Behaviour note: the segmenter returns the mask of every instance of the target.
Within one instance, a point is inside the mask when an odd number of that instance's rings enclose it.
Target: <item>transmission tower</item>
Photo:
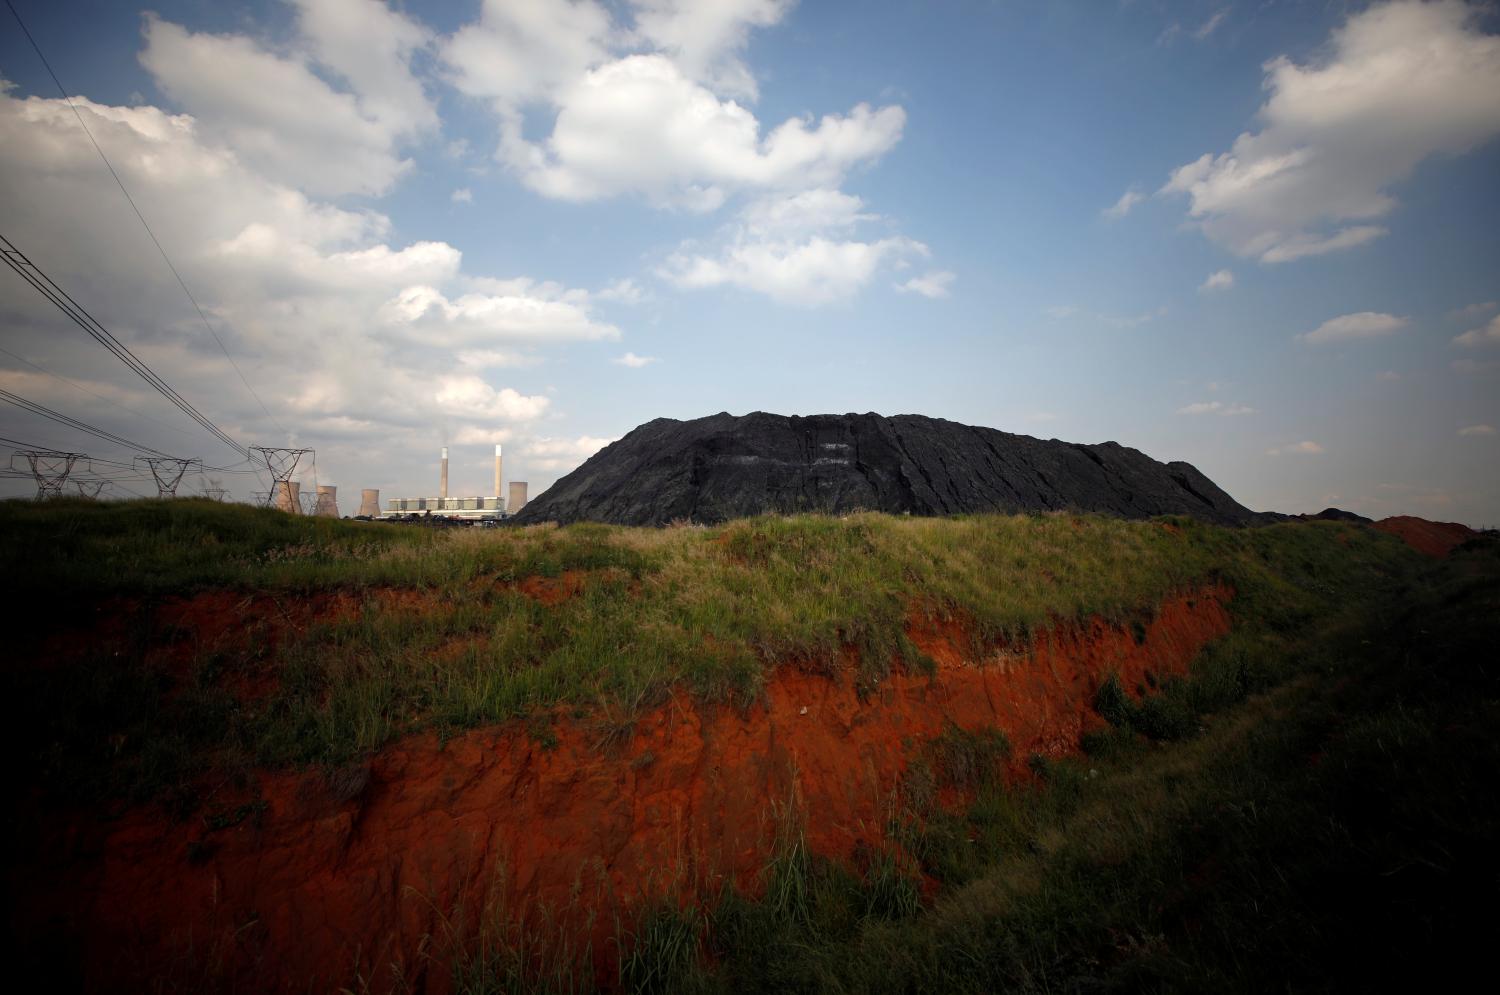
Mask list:
[[[77,489],[80,497],[90,500],[97,500],[104,489],[111,482],[105,478],[104,480],[74,480],[73,484]]]
[[[271,480],[271,492],[267,499],[267,506],[277,505],[285,495],[286,505],[283,509],[295,514],[302,510],[291,497],[292,493],[289,482],[299,462],[305,455],[314,454],[313,449],[253,446],[249,448],[253,457],[264,463]]]
[[[45,450],[23,450],[14,452],[9,468],[17,470],[16,462],[20,460],[25,462],[38,487],[36,499],[41,500],[52,497],[60,497],[64,486],[76,463],[81,460],[87,461],[87,456],[83,454]]]
[[[195,467],[201,472],[202,464],[200,459],[195,458],[187,459],[168,457],[143,457],[136,457],[135,464],[146,463],[158,487],[158,497],[164,499],[175,498],[177,488],[183,477],[189,470]]]
[[[203,487],[202,492],[203,496],[214,501],[223,502],[228,496],[228,490],[222,487],[222,481],[216,478],[207,478],[207,484]]]
[[[269,507],[271,502],[272,491],[252,491],[252,497],[254,506],[261,507]]]
[[[313,516],[317,510],[318,496],[316,493],[299,493],[300,509],[302,514],[309,516]]]

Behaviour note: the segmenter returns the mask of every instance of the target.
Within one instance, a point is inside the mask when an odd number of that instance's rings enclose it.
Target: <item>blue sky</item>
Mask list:
[[[14,22],[0,30],[0,234],[5,234],[210,417],[241,442],[316,446],[320,481],[340,484],[345,514],[362,486],[393,496],[434,491],[437,447],[454,448],[454,492],[488,492],[491,442],[505,444],[508,478],[529,479],[533,493],[642,421],[720,412],[914,412],[1074,442],[1120,441],[1160,459],[1188,459],[1250,507],[1302,513],[1333,504],[1365,513],[1500,524],[1500,16],[1464,3],[1009,2],[844,3],[512,0],[392,4],[361,0],[124,3],[14,3],[252,387],[273,413],[269,419],[218,351]],[[236,461],[7,271],[0,283],[0,376],[7,390],[146,445],[224,466]],[[127,461],[122,450],[6,406],[0,436]],[[220,475],[242,497],[251,476]]]

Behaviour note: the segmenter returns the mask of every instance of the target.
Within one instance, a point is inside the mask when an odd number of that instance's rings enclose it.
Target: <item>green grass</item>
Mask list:
[[[422,728],[445,732],[524,718],[545,742],[553,709],[586,709],[602,722],[601,745],[628,735],[634,716],[680,686],[706,701],[743,705],[758,698],[770,669],[785,662],[836,670],[853,647],[865,683],[896,669],[930,666],[905,634],[912,611],[964,619],[978,649],[1000,638],[1023,642],[1042,627],[1090,616],[1137,624],[1167,595],[1216,581],[1236,588],[1235,613],[1262,620],[1271,634],[1295,630],[1323,606],[1407,567],[1414,556],[1392,537],[1338,523],[1296,524],[1256,530],[1219,529],[1187,520],[1131,522],[1095,516],[1049,515],[919,519],[875,515],[762,517],[715,528],[635,529],[591,525],[494,530],[440,530],[292,517],[271,510],[191,501],[0,503],[2,583],[29,622],[15,650],[23,665],[7,671],[9,699],[47,790],[80,798],[190,796],[203,777],[234,777],[251,767],[347,763]],[[350,598],[353,609],[288,628],[262,609],[239,625],[252,637],[222,644],[199,643],[161,621],[173,601],[219,590],[268,593],[288,613],[334,592]],[[125,633],[91,643],[60,667],[43,660],[50,637],[104,613],[131,617]],[[548,607],[516,589],[518,580],[582,571],[587,577],[581,595]],[[233,691],[236,679],[259,674],[274,691],[248,700]],[[414,592],[418,610],[390,607],[389,591]],[[1169,714],[1161,722],[1181,732],[1181,719]]]
[[[678,969],[672,990],[712,992],[1444,991],[1488,973],[1500,870],[1500,794],[1493,777],[1500,760],[1500,673],[1492,649],[1500,643],[1500,543],[1436,564],[1413,564],[1366,586],[1363,599],[1332,606],[1292,634],[1254,621],[1199,662],[1191,678],[1163,693],[1168,715],[1190,714],[1190,723],[1152,718],[1151,703],[1111,707],[1117,723],[1085,757],[1035,763],[1037,783],[1010,787],[963,760],[952,771],[978,793],[963,813],[935,812],[917,789],[895,837],[945,889],[931,907],[894,914],[871,898],[889,890],[893,862],[871,865],[862,876],[808,857],[794,863],[796,889],[774,883],[790,872],[782,853],[765,896],[726,895],[710,913],[705,942],[712,956]],[[943,758],[984,753],[947,733],[929,747],[914,776],[941,779]]]
[[[730,705],[755,700],[772,668],[785,663],[836,669],[854,647],[862,681],[927,664],[905,634],[911,612],[963,619],[979,650],[997,638],[1023,642],[1044,627],[1094,615],[1139,628],[1164,597],[1218,582],[1233,588],[1234,631],[1143,700],[1106,681],[1095,703],[1112,725],[1087,738],[1082,757],[1012,758],[1004,736],[950,729],[920,749],[904,783],[888,842],[843,867],[808,851],[795,809],[782,809],[777,853],[750,894],[729,890],[703,908],[662,902],[616,922],[620,989],[635,991],[1314,991],[1430,986],[1485,964],[1500,876],[1497,723],[1500,718],[1500,555],[1492,542],[1431,563],[1388,536],[1344,523],[1297,523],[1235,531],[1178,519],[1142,523],[1072,515],[913,519],[880,516],[757,518],[717,528],[629,529],[595,526],[452,532],[294,518],[274,512],[190,502],[0,504],[2,582],[29,626],[6,673],[7,702],[30,789],[76,804],[151,800],[226,826],[259,817],[253,802],[220,811],[199,801],[210,785],[264,766],[323,763],[332,787],[358,776],[362,758],[402,735],[517,720],[545,747],[560,710],[593,717],[604,750],[672,686]],[[447,942],[456,991],[593,990],[590,957],[545,910],[517,923],[491,909],[477,925],[456,921]],[[162,621],[174,600],[222,590],[271,593],[288,610],[338,592],[356,607],[283,632],[265,617],[249,643],[198,644]],[[101,612],[130,615],[107,639],[74,641],[65,659],[46,658],[47,640]],[[519,580],[586,572],[581,595],[548,607],[517,590]],[[235,682],[272,673],[271,694],[246,700]],[[1013,785],[1000,772],[1019,758],[1035,776]],[[421,611],[393,608],[388,591],[415,592]],[[936,804],[945,788],[969,800],[956,812]]]

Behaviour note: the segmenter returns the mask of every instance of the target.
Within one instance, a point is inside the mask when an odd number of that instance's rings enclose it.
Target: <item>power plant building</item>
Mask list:
[[[507,510],[505,500],[499,496],[502,470],[502,447],[497,443],[494,455],[494,480],[496,494],[492,496],[452,497],[448,496],[448,447],[443,447],[440,454],[439,495],[430,497],[391,498],[387,500],[382,518],[400,518],[412,515],[423,515],[473,521],[502,519],[513,513],[518,507]],[[526,484],[514,482],[510,484],[512,495],[520,494],[520,504],[524,505],[526,498]],[[365,495],[373,495],[373,503],[378,506],[378,491],[365,491]]]

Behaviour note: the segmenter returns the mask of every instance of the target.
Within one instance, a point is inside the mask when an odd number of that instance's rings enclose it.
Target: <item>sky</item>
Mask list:
[[[528,480],[532,496],[643,421],[732,413],[912,412],[1070,442],[1118,441],[1162,460],[1188,460],[1251,509],[1301,513],[1326,507],[1500,526],[1500,11],[1460,0],[1378,2],[1017,0],[840,3],[832,0],[456,0],[452,2],[155,0],[148,9],[115,0],[10,0],[68,94],[71,107],[9,12],[0,10],[0,232],[235,443],[315,449],[302,481],[338,485],[341,512],[353,515],[362,487],[393,497],[435,494],[439,447],[452,449],[451,495],[491,492],[493,443],[504,444],[507,480]],[[204,461],[179,493],[221,486],[240,500],[263,488],[236,451],[198,426],[8,269],[0,270],[0,389],[144,447]],[[87,453],[118,495],[154,492],[129,448],[0,402],[4,456],[20,445]],[[29,474],[2,474],[0,496],[34,493]]]

